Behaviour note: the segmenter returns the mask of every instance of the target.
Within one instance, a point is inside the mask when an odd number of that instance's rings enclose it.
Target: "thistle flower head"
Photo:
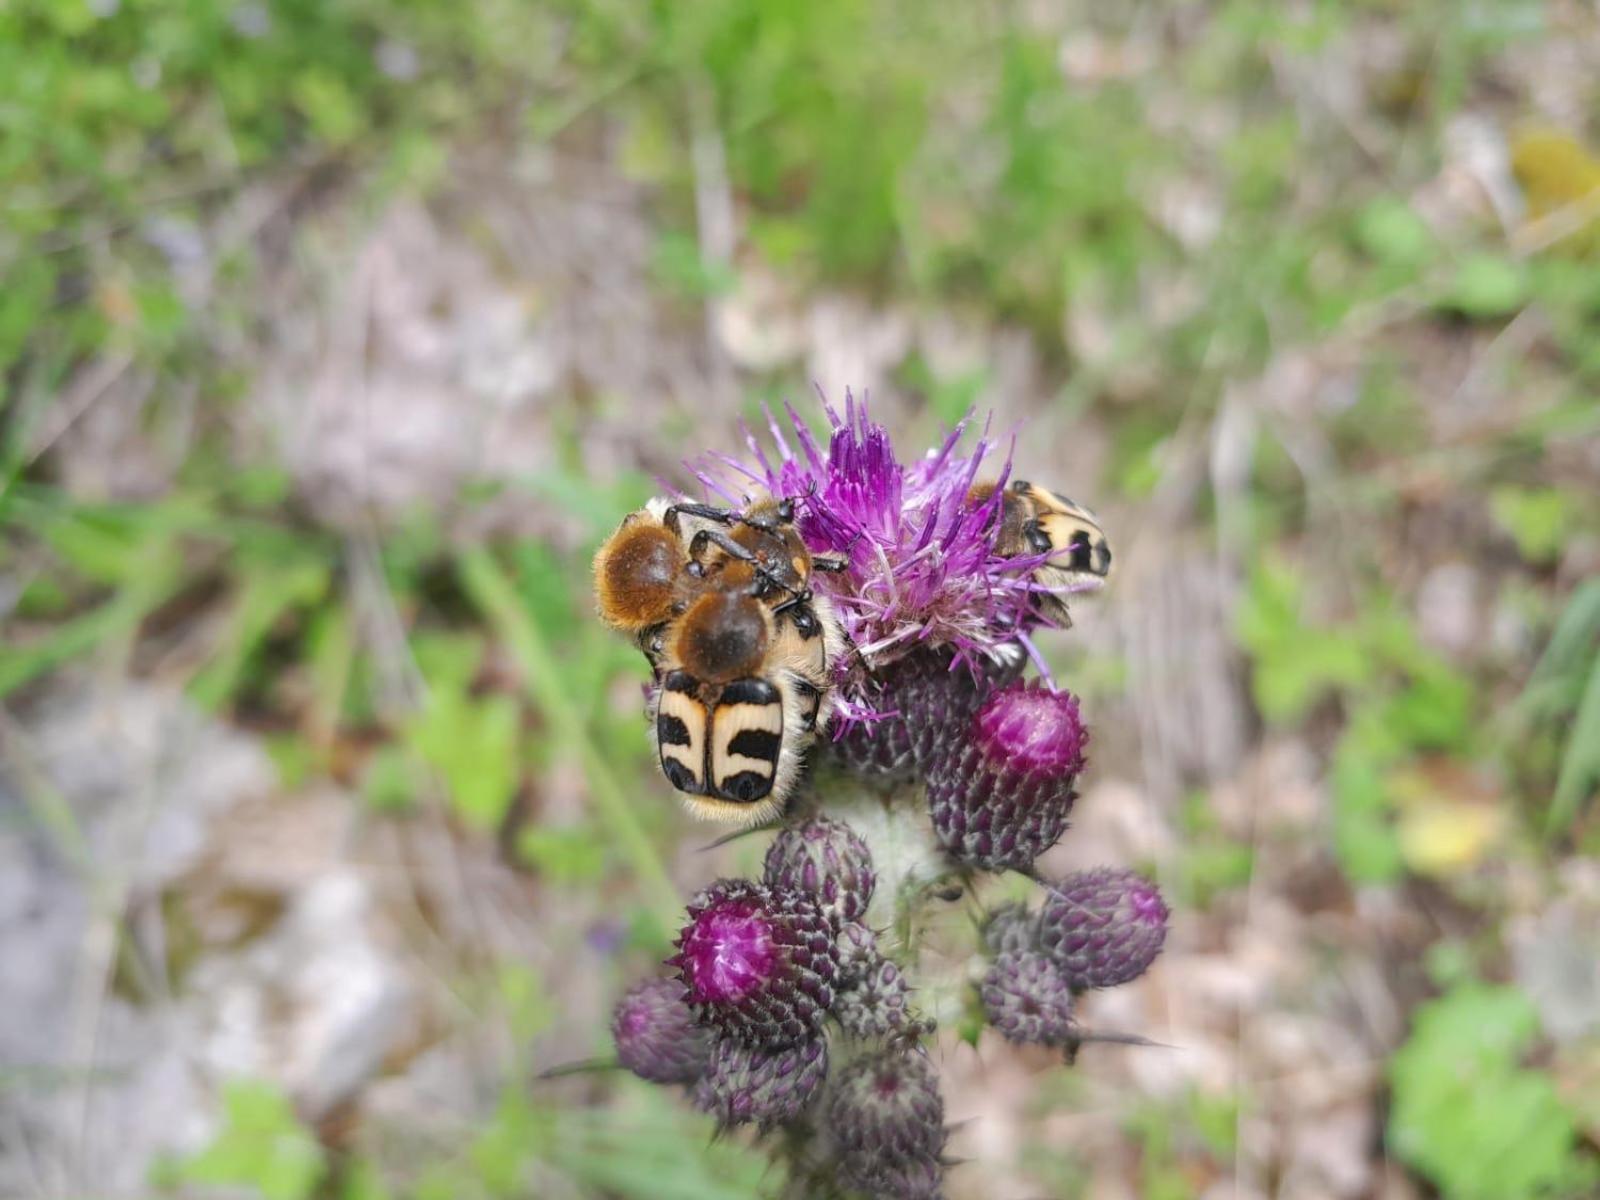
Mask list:
[[[1030,869],[1035,858],[1052,846],[1064,831],[1075,793],[1073,789],[1087,737],[1075,698],[1037,683],[1015,684],[990,694],[971,720],[964,737],[946,744],[943,761],[929,774],[928,797],[935,833],[947,852],[959,863],[987,870]]]
[[[1168,910],[1156,885],[1133,871],[1106,867],[1071,874],[1049,888],[1038,921],[1039,948],[1059,965],[1073,989],[1102,988],[1129,982],[1145,972],[1159,954],[1166,935]]]
[[[1067,1045],[1078,1032],[1073,1012],[1072,990],[1063,972],[1053,961],[1034,951],[1020,950],[1000,954],[991,965],[979,987],[987,1020],[1008,1040],[1020,1044]]]
[[[628,991],[616,1005],[611,1028],[620,1064],[645,1080],[665,1084],[689,1084],[700,1078],[705,1069],[712,1045],[709,1035],[696,1025],[685,1001],[683,985],[675,979],[659,978],[644,980]]]
[[[940,1176],[939,1161],[945,1142],[944,1107],[935,1070],[925,1055],[912,1050],[893,1047],[859,1057],[840,1072],[828,1109],[828,1129],[840,1153],[841,1169],[848,1181],[876,1196],[924,1196],[926,1191],[889,1190],[903,1180],[931,1180],[936,1184]]]
[[[846,987],[878,963],[879,955],[876,934],[867,926],[859,922],[847,922],[840,927],[836,944],[838,948],[840,966],[839,987]]]
[[[757,1121],[764,1129],[797,1118],[820,1089],[828,1068],[827,1044],[823,1038],[811,1038],[790,1046],[774,1049],[752,1047],[731,1039],[720,1039],[711,1050],[707,1067],[690,1096],[696,1107],[715,1117],[723,1128]]]
[[[749,462],[718,455],[695,463],[695,473],[708,492],[733,506],[743,506],[759,492],[795,499],[801,535],[811,550],[844,556],[847,570],[816,579],[814,586],[832,598],[846,631],[869,670],[876,670],[918,647],[948,646],[960,662],[1006,661],[1015,656],[1017,637],[1043,620],[1030,599],[1040,589],[1029,577],[1045,556],[1002,557],[993,551],[1002,492],[997,488],[973,501],[968,496],[985,464],[994,458],[995,444],[985,433],[963,450],[970,419],[961,422],[920,460],[902,464],[885,429],[871,420],[866,405],[847,393],[843,414],[824,404],[831,431],[825,448],[791,407],[785,410],[788,428],[769,412],[768,427],[777,455],[772,458],[748,429]],[[1004,459],[993,468],[1003,484],[1010,462]],[[856,696],[860,712],[873,711]]]
[[[791,1045],[816,1035],[833,1000],[833,987],[839,964],[832,925],[811,897],[736,879],[719,881],[699,894],[688,908],[688,921],[677,939],[678,953],[667,962],[678,969],[695,1021],[726,1037],[768,1049]]]
[[[834,1016],[845,1031],[856,1038],[882,1037],[910,1027],[916,1020],[909,1006],[910,989],[902,972],[892,960],[880,958],[856,977],[848,989],[840,992],[836,999]]]
[[[972,740],[989,761],[1026,777],[1041,778],[1075,775],[1081,771],[1088,734],[1075,698],[1035,681],[994,692],[977,712],[972,727]]]
[[[771,844],[764,861],[764,881],[770,886],[802,892],[813,897],[826,914],[839,922],[854,922],[865,913],[876,883],[870,852],[862,839],[844,823],[818,816],[781,831]]]
[[[982,932],[985,947],[991,955],[996,957],[1009,953],[1036,949],[1038,918],[1022,904],[1010,903],[997,908],[984,924]]]

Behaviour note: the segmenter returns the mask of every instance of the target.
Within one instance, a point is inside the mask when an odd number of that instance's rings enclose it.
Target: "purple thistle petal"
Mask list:
[[[820,401],[828,427],[825,448],[792,405],[784,403],[782,418],[765,409],[774,455],[745,427],[748,460],[712,453],[695,463],[696,478],[724,498],[753,485],[796,502],[799,530],[812,552],[842,555],[847,569],[815,578],[813,586],[832,600],[857,654],[843,669],[852,672],[858,662],[871,672],[920,647],[948,647],[957,662],[971,667],[1011,656],[1022,634],[1047,623],[1038,611],[1032,574],[1046,556],[1001,557],[992,552],[1002,504],[998,489],[976,505],[966,498],[989,466],[998,468],[1001,485],[1010,475],[1015,433],[1002,457],[988,421],[970,442],[976,414],[965,414],[921,460],[906,465],[897,457],[886,429],[871,420],[869,400],[846,391],[842,408]],[[858,672],[842,680],[839,720],[848,723],[869,718]]]

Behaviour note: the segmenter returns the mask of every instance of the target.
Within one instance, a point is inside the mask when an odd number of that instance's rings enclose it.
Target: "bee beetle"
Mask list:
[[[801,775],[805,753],[832,712],[832,668],[843,648],[844,634],[830,603],[809,587],[813,569],[843,569],[835,560],[812,556],[795,528],[792,501],[766,499],[742,513],[710,506],[656,500],[627,518],[595,556],[595,582],[598,612],[611,627],[632,635],[650,663],[656,681],[648,708],[661,770],[697,818],[755,824],[783,810]]]
[[[810,582],[813,571],[844,571],[849,563],[840,555],[813,555],[796,529],[793,499],[763,499],[738,515],[712,506],[678,505],[674,510],[703,522],[689,540],[690,562],[706,574],[731,570],[747,581],[753,595],[774,601],[779,609],[810,600]]]
[[[832,711],[830,664],[842,645],[842,632],[824,597],[776,611],[746,590],[715,587],[708,590],[665,630],[650,714],[661,771],[682,796],[691,814],[701,819],[757,824],[783,811],[802,773],[804,755]]]
[[[1070,625],[1065,596],[1102,586],[1112,573],[1113,561],[1110,543],[1100,523],[1090,510],[1058,494],[1021,479],[1010,482],[1001,497],[994,552],[1005,557],[1047,555],[1032,576],[1042,590],[1034,598],[1041,613],[1064,626]],[[969,507],[983,503],[993,495],[995,484],[979,484],[968,493]]]
[[[654,630],[685,611],[701,585],[731,569],[738,586],[781,610],[806,604],[813,599],[809,585],[813,570],[841,571],[848,565],[842,557],[812,555],[795,528],[793,500],[763,500],[742,513],[707,505],[669,502],[658,497],[627,517],[599,549],[593,561],[597,607],[603,622],[636,638],[650,655]]]

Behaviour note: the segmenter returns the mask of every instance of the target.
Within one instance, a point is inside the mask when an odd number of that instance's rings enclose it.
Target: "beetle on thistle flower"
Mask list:
[[[842,413],[825,406],[831,432],[824,446],[791,408],[787,427],[768,415],[772,453],[747,429],[748,460],[714,454],[692,467],[706,500],[659,499],[627,519],[595,559],[601,617],[636,639],[653,672],[648,708],[663,772],[698,816],[783,825],[767,853],[762,881],[719,880],[690,903],[669,977],[630,991],[615,1020],[621,1064],[652,1080],[692,1085],[694,1102],[724,1126],[751,1123],[774,1138],[795,1196],[860,1194],[917,1200],[943,1195],[945,1131],[934,1063],[922,1045],[936,1026],[925,1014],[963,1003],[921,969],[916,913],[943,892],[959,895],[984,873],[1018,871],[1037,879],[1034,861],[1064,833],[1089,735],[1077,699],[1047,683],[1023,680],[1038,630],[1070,626],[1069,601],[1106,583],[1113,557],[1108,539],[1088,509],[1011,475],[986,430],[965,448],[966,421],[914,464],[898,460],[888,435],[848,393]],[[1168,913],[1152,883],[1109,868],[1048,884],[1040,907],[1006,906],[983,927],[990,966],[965,1003],[1009,1040],[1075,1049],[1095,1036],[1079,1025],[1074,999],[1083,989],[1124,983],[1147,969],[1161,948]]]

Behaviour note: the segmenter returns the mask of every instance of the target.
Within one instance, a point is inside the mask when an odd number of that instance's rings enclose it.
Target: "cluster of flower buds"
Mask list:
[[[1007,1040],[1075,1049],[1084,1036],[1075,1018],[1074,999],[1085,991],[1129,982],[1148,970],[1163,946],[1169,912],[1155,885],[1133,872],[1109,868],[1076,873],[1045,887],[1045,899],[1037,913],[1021,905],[1008,905],[993,913],[984,930],[984,941],[991,961],[980,988],[986,1018]]]
[[[612,1028],[621,1064],[651,1082],[687,1085],[694,1104],[724,1127],[752,1124],[765,1131],[798,1121],[818,1099],[829,1074],[829,1020],[850,1056],[830,1094],[827,1152],[841,1174],[862,1187],[883,1187],[883,1179],[938,1180],[945,1132],[935,1072],[915,1042],[932,1027],[911,1005],[909,987],[897,964],[879,952],[876,934],[861,921],[874,894],[875,874],[868,847],[846,824],[819,815],[780,832],[767,851],[762,881],[718,880],[693,899],[669,964],[676,974],[638,984],[618,1005]],[[937,1187],[882,1195],[937,1195]]]
[[[750,438],[754,458],[731,479],[710,466],[700,475],[709,492],[735,508],[770,496],[795,500],[796,526],[811,554],[836,558],[842,568],[814,579],[853,650],[837,667],[832,724],[765,855],[761,878],[714,881],[691,900],[665,976],[637,985],[619,1003],[612,1027],[619,1061],[644,1080],[687,1087],[691,1102],[724,1127],[751,1125],[786,1159],[792,1194],[927,1200],[944,1195],[947,1132],[924,1003],[938,985],[922,978],[915,911],[930,895],[976,887],[983,873],[1018,871],[1038,882],[1038,903],[1000,907],[982,928],[981,981],[966,1001],[1006,1040],[1074,1050],[1096,1036],[1079,1022],[1078,999],[1086,990],[1123,984],[1146,971],[1162,948],[1169,914],[1155,886],[1131,872],[1107,868],[1047,881],[1034,864],[1066,831],[1089,738],[1077,698],[1023,675],[1032,630],[1061,622],[1069,583],[1109,569],[1109,550],[1084,509],[1027,484],[975,485],[986,442],[963,455],[959,430],[918,464],[902,466],[882,430],[852,404],[823,448],[794,417],[794,450],[774,423],[780,458],[771,463]]]

